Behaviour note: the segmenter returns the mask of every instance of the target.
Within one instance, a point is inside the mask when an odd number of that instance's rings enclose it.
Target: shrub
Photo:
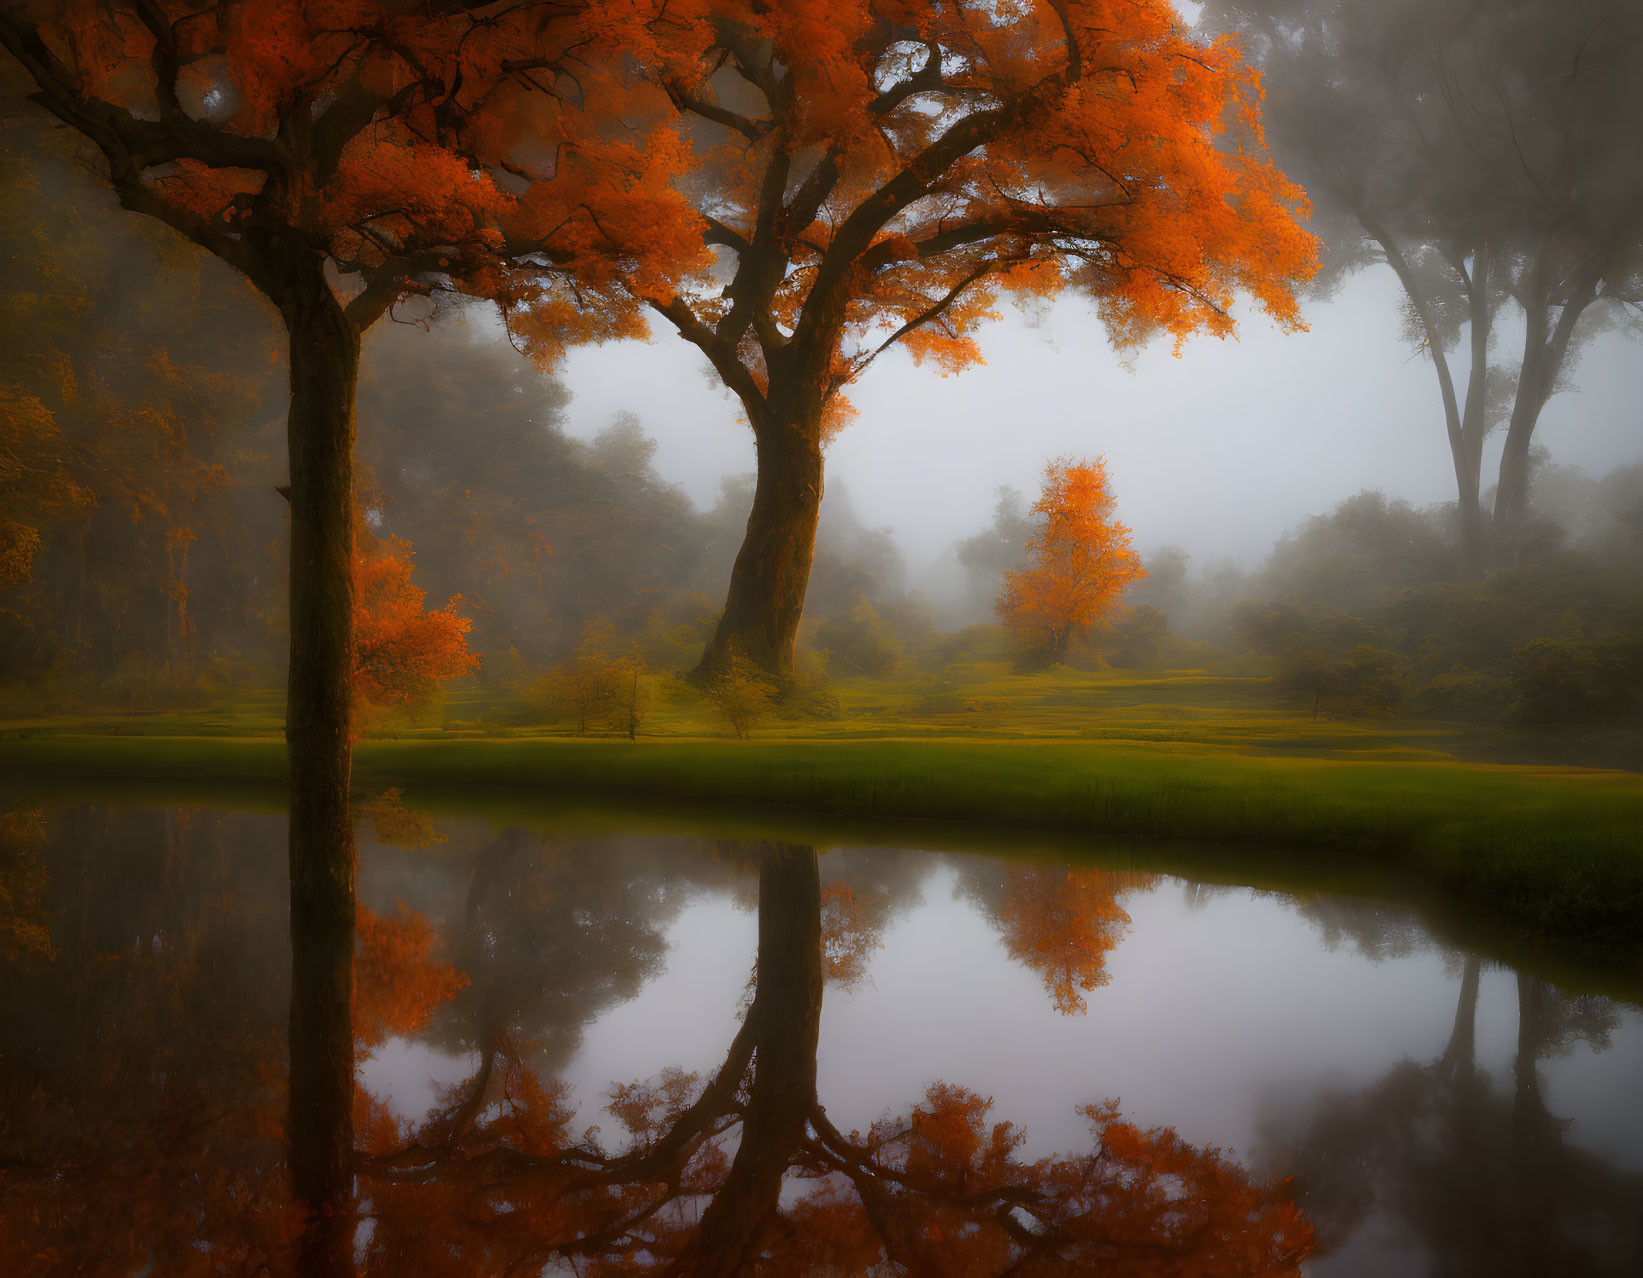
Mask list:
[[[816,643],[828,652],[830,669],[835,673],[853,673],[882,679],[896,667],[902,657],[902,644],[893,628],[866,599],[860,599],[848,612],[833,616],[823,623],[816,635]]]
[[[741,653],[733,651],[722,669],[704,681],[700,690],[731,726],[738,738],[747,739],[752,728],[771,714],[775,705],[776,689],[763,670]]]
[[[1511,685],[1515,695],[1514,716],[1535,727],[1565,727],[1617,721],[1630,715],[1637,701],[1637,690],[1625,667],[1599,644],[1576,637],[1556,639],[1540,637],[1513,651]]]
[[[1511,692],[1507,681],[1483,672],[1457,665],[1430,678],[1413,690],[1410,700],[1415,709],[1440,716],[1478,722],[1487,722],[1500,718],[1510,700]]]

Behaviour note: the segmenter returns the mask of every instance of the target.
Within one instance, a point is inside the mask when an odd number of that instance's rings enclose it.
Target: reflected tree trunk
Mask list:
[[[1561,1126],[1547,1108],[1542,1097],[1537,1068],[1538,1058],[1547,1046],[1547,988],[1541,979],[1521,973],[1517,976],[1519,1012],[1517,1053],[1514,1064],[1514,1095],[1511,1116],[1514,1144],[1516,1213],[1511,1232],[1513,1245],[1522,1262],[1521,1273],[1563,1273],[1551,1258],[1566,1251],[1558,1236],[1559,1166],[1557,1151],[1561,1141]]]
[[[699,1229],[673,1269],[675,1274],[719,1278],[736,1273],[758,1254],[761,1234],[778,1206],[783,1177],[805,1135],[807,1119],[816,1101],[817,1051],[824,979],[818,858],[813,846],[768,845],[761,855],[757,987],[749,1018],[754,1038],[754,1071],[739,1145],[724,1187],[704,1212]]]
[[[327,889],[300,891],[293,875],[291,920],[292,984],[289,1027],[290,1075],[287,1132],[293,1198],[306,1217],[299,1243],[299,1273],[327,1278],[353,1274],[354,1203],[353,1198],[353,1115],[354,1051],[351,1015],[355,911],[352,875],[344,883],[325,875],[317,881]]]
[[[1546,984],[1537,977],[1519,973],[1517,978],[1519,1011],[1518,1043],[1514,1067],[1513,1121],[1525,1146],[1540,1146],[1556,1139],[1560,1132],[1559,1124],[1544,1105],[1536,1063],[1546,1044]]]
[[[1481,963],[1477,956],[1471,955],[1466,961],[1454,1024],[1448,1045],[1439,1064],[1439,1072],[1444,1077],[1463,1087],[1471,1082],[1475,1067],[1475,1025]]]

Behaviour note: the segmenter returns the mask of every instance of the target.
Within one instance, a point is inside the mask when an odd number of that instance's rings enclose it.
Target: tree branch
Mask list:
[[[998,259],[988,259],[958,282],[940,299],[904,323],[869,354],[851,365],[850,380],[858,376],[887,349],[909,334],[943,313],[970,287],[984,277],[997,271],[1004,263]]]
[[[888,114],[909,98],[923,92],[937,91],[946,87],[941,74],[941,59],[939,46],[932,42],[925,45],[929,55],[921,68],[906,79],[895,84],[881,93],[868,104],[868,111],[877,117]]]
[[[703,352],[727,386],[736,394],[755,422],[762,418],[766,405],[765,397],[749,370],[737,358],[735,347],[702,323],[682,299],[676,296],[664,303],[651,299],[648,304],[672,323],[681,336]]]
[[[669,97],[682,112],[689,112],[739,133],[756,142],[768,135],[775,127],[773,122],[768,120],[755,120],[710,102],[688,91],[683,84],[677,81],[670,81],[666,87]]]

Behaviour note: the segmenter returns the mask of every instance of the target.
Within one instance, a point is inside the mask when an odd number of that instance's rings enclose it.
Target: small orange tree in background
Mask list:
[[[467,635],[473,623],[456,611],[463,597],[454,595],[441,609],[426,608],[426,592],[411,582],[414,552],[410,543],[394,536],[382,542],[365,531],[356,536],[353,581],[354,632],[352,683],[359,709],[411,706],[428,701],[443,682],[478,669],[479,658],[468,646]]]
[[[1046,464],[1042,493],[1031,511],[1040,528],[1027,543],[1029,567],[1006,572],[996,609],[1005,626],[1020,640],[1045,654],[1051,662],[1063,659],[1073,639],[1085,635],[1109,608],[1126,585],[1147,575],[1131,544],[1131,530],[1115,518],[1115,501],[1106,476],[1104,457],[1084,462],[1061,457]]]

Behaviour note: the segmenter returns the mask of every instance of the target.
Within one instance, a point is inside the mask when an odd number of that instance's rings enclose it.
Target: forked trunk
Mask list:
[[[1391,234],[1360,213],[1360,220],[1383,249],[1421,323],[1438,382],[1457,489],[1463,564],[1469,575],[1480,570],[1484,553],[1484,534],[1478,494],[1481,473],[1474,453],[1480,452],[1489,318],[1485,277],[1479,272],[1470,289],[1473,359],[1464,414],[1455,387],[1438,318],[1412,266]],[[1468,426],[1474,429],[1475,441],[1468,434]],[[1480,265],[1484,259],[1481,252],[1476,260]]]
[[[1546,324],[1544,313],[1540,308],[1529,309],[1523,362],[1520,367],[1516,395],[1503,446],[1493,517],[1493,566],[1510,567],[1516,564],[1527,523],[1529,455],[1533,433],[1542,408],[1550,392],[1549,378],[1554,375],[1547,367],[1545,353]]]
[[[290,337],[291,400],[288,425],[291,535],[289,600],[290,638],[286,734],[289,760],[289,864],[293,982],[290,1024],[291,1082],[289,1115],[294,1193],[323,1222],[346,1216],[351,1184],[353,1060],[351,994],[356,869],[349,801],[351,757],[351,670],[352,452],[360,338],[317,271],[293,284],[281,308]],[[340,1260],[336,1231],[322,1229],[307,1239],[318,1246],[311,1273]]]
[[[724,611],[703,656],[689,677],[699,683],[723,672],[735,654],[744,657],[784,684],[790,676],[812,561],[823,486],[823,461],[819,440],[819,409],[800,415],[773,415],[769,422],[755,425],[758,463],[755,495],[743,542],[733,568]]]
[[[1600,273],[1589,273],[1570,287],[1557,303],[1556,320],[1552,320],[1545,281],[1548,269],[1542,260],[1535,265],[1527,291],[1525,344],[1515,399],[1502,454],[1494,513],[1492,547],[1495,567],[1512,567],[1518,562],[1530,529],[1530,443],[1541,413],[1557,386],[1577,326],[1587,307],[1596,299]]]

